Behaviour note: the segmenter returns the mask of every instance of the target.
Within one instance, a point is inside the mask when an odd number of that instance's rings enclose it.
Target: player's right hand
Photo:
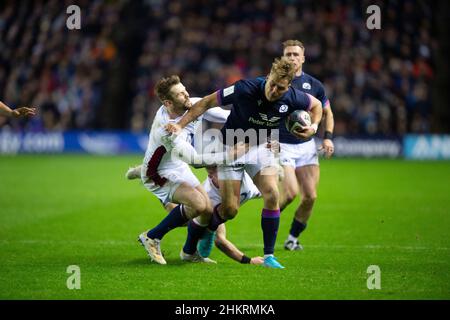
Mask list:
[[[334,152],[334,145],[331,139],[324,139],[322,145],[319,149],[319,151],[323,151],[327,159],[331,158]]]
[[[233,161],[245,154],[249,149],[249,145],[243,142],[238,142],[230,151],[230,155],[229,153],[230,158]]]
[[[36,113],[36,108],[22,107],[15,109],[12,112],[12,116],[16,118],[28,116],[34,116]]]
[[[267,148],[271,150],[274,154],[279,154],[280,150],[280,145],[279,141],[273,140],[272,141],[267,143]]]
[[[250,264],[261,265],[264,263],[264,259],[262,257],[259,256],[251,258],[250,263]]]
[[[173,133],[177,135],[181,132],[182,129],[180,125],[176,123],[170,123],[165,126],[165,130],[170,133]]]
[[[302,128],[300,128],[300,127],[291,132],[298,138],[304,140],[306,140],[313,136],[315,133],[314,129],[310,126]]]

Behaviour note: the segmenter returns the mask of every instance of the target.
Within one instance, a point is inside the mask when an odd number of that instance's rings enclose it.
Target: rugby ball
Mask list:
[[[310,115],[307,111],[303,110],[296,110],[289,114],[286,119],[285,123],[287,130],[292,133],[292,132],[298,128],[302,129],[311,125],[311,119]]]

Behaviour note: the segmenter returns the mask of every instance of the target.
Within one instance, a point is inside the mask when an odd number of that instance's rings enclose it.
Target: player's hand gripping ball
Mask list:
[[[285,123],[287,130],[291,133],[296,130],[302,130],[307,127],[311,126],[311,119],[310,115],[307,111],[303,110],[296,110],[287,116]]]

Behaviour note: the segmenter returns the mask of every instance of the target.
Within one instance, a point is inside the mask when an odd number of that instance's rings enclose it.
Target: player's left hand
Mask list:
[[[245,154],[249,149],[249,145],[243,142],[238,142],[229,152],[229,160],[230,158],[232,162],[233,161]]]
[[[264,263],[264,259],[262,257],[258,256],[256,257],[251,258],[250,263],[251,264],[258,265],[262,265]]]
[[[18,118],[28,116],[32,116],[36,115],[36,108],[25,107],[21,107],[16,109],[15,108],[12,112],[12,115],[14,118]]]
[[[293,131],[294,136],[295,136],[300,139],[305,140],[306,140],[312,137],[315,133],[315,131],[313,127],[309,126],[308,127],[298,128]]]
[[[176,123],[170,123],[165,126],[165,130],[170,133],[173,133],[177,135],[181,132],[182,129],[181,126]]]
[[[275,154],[278,154],[280,151],[280,145],[279,141],[275,140],[271,140],[273,141],[268,142],[266,146],[269,149]]]
[[[324,139],[322,145],[319,149],[319,151],[322,150],[325,152],[325,156],[326,158],[330,158],[333,155],[334,151],[334,143],[329,139]]]

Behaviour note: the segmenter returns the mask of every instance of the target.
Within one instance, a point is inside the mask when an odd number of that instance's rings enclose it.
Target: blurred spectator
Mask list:
[[[292,38],[302,40],[306,45],[304,70],[324,82],[335,114],[336,134],[398,135],[408,132],[429,132],[432,108],[431,84],[435,74],[434,54],[439,49],[435,34],[434,4],[426,1],[401,0],[388,2],[361,1],[281,0],[276,1],[204,0],[141,0],[147,10],[144,29],[140,30],[145,40],[140,47],[140,56],[134,63],[135,72],[126,81],[133,84],[133,93],[129,98],[127,128],[135,132],[147,131],[160,104],[153,92],[154,85],[160,77],[178,73],[192,96],[202,96],[244,77],[264,76],[272,60],[282,52],[282,41]],[[81,1],[83,17],[82,30],[69,32],[65,27],[65,9],[70,1],[62,4],[58,1],[10,2],[0,7],[0,96],[13,107],[20,104],[42,106],[41,116],[27,124],[27,129],[81,129],[94,128],[100,115],[98,110],[105,96],[106,71],[117,56],[118,47],[111,39],[112,29],[124,27],[119,15],[126,0],[120,1]],[[368,30],[366,26],[366,8],[372,4],[379,4],[382,12],[382,30]]]
[[[382,10],[382,30],[368,30],[365,25],[367,16],[365,10],[373,1],[352,2],[348,1],[267,1],[259,0],[251,3],[234,0],[209,2],[173,0],[169,2],[154,0],[147,0],[149,23],[147,37],[137,67],[137,73],[131,130],[139,131],[147,129],[159,104],[153,93],[154,82],[161,76],[178,73],[193,96],[202,96],[241,78],[265,75],[268,71],[260,67],[270,65],[271,60],[282,53],[281,42],[292,37],[306,43],[306,59],[305,70],[324,82],[335,113],[336,134],[394,135],[409,132],[429,132],[431,107],[430,82],[433,78],[433,53],[437,48],[432,29],[432,5],[425,1],[399,1],[379,4]]]
[[[83,1],[76,2],[81,8],[83,27],[79,30],[67,30],[66,25],[66,9],[73,1],[10,1],[0,5],[0,96],[12,106],[25,105],[38,106],[39,117],[30,120],[24,128],[28,130],[55,130],[84,129],[92,127],[102,98],[102,86],[104,79],[104,72],[115,55],[115,46],[109,39],[111,28],[117,21],[121,2]],[[19,129],[23,122],[11,121],[10,124],[13,129]]]

